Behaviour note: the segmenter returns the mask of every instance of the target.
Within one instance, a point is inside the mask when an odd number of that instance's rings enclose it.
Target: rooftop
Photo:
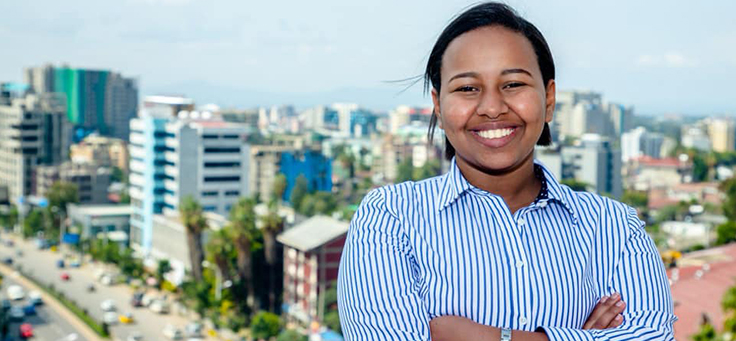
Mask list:
[[[75,212],[80,215],[99,216],[108,216],[131,215],[134,213],[134,208],[130,205],[81,205],[69,204],[69,212]]]
[[[277,237],[278,241],[287,246],[306,252],[310,251],[323,245],[347,233],[349,225],[347,222],[341,221],[325,216],[315,216],[295,226]]]

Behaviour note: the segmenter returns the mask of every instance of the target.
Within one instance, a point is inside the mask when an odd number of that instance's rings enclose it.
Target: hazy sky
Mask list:
[[[292,103],[300,107],[332,101],[354,101],[373,108],[385,109],[401,103],[417,105],[429,104],[418,84],[399,96],[401,86],[385,82],[420,75],[436,36],[453,16],[474,2],[463,1],[364,1],[336,0],[290,1],[100,0],[39,1],[0,1],[0,81],[22,81],[22,67],[54,62],[79,67],[111,69],[139,79],[142,94],[177,93],[191,96],[201,103],[211,101],[224,106],[250,106]],[[507,2],[540,28],[549,41],[557,63],[558,89],[589,89],[602,92],[607,100],[635,106],[637,113],[736,114],[736,19],[736,0],[684,1],[619,0],[615,1],[565,0],[517,0]]]

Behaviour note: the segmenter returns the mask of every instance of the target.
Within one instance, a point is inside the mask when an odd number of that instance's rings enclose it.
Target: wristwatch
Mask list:
[[[507,328],[502,328],[501,331],[501,341],[511,341],[511,336],[512,334],[511,329]]]

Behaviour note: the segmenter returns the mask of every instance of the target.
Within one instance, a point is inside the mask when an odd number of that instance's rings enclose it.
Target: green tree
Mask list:
[[[58,181],[53,183],[48,192],[47,196],[49,203],[49,207],[57,207],[66,214],[67,204],[72,203],[79,203],[78,189],[76,184],[60,181]]]
[[[164,275],[171,271],[172,269],[171,265],[168,259],[160,259],[157,264],[156,271],[156,278],[158,283],[159,289],[161,289],[164,281]]]
[[[255,200],[247,198],[241,198],[236,204],[232,206],[230,214],[230,229],[237,253],[237,270],[238,276],[245,287],[245,302],[248,307],[252,309],[255,296],[253,282],[252,259],[252,246],[258,232],[256,228]]]
[[[411,158],[405,158],[397,167],[396,183],[399,183],[407,181],[413,180],[414,174],[414,169]]]
[[[336,282],[333,282],[329,289],[325,291],[324,296],[324,323],[328,328],[337,332],[341,334],[341,328],[338,311],[337,304],[337,290]]]
[[[723,203],[722,207],[723,213],[730,221],[736,221],[736,177],[724,181],[720,184],[719,189],[726,195],[726,199]]]
[[[34,209],[27,215],[23,221],[22,234],[24,238],[30,238],[36,235],[36,233],[40,231],[44,231],[44,226],[45,220],[41,209]]]
[[[271,196],[271,200],[276,200],[279,202],[283,200],[283,196],[287,186],[287,181],[286,177],[283,173],[279,173],[275,178],[273,183]]]
[[[17,224],[18,220],[18,211],[16,205],[11,205],[7,212],[0,212],[0,226],[6,230],[10,230]]]
[[[251,336],[256,339],[268,339],[272,337],[277,336],[281,327],[281,322],[278,316],[274,314],[269,312],[261,311],[256,314],[253,319],[250,326],[251,332]]]
[[[586,183],[575,179],[564,179],[560,182],[565,185],[566,185],[575,191],[587,191],[589,186],[590,185]]]
[[[716,241],[716,245],[721,245],[736,241],[736,221],[729,221],[716,227],[716,231],[717,237]]]
[[[231,227],[228,227],[220,229],[211,233],[206,246],[207,258],[216,266],[217,266],[223,276],[223,280],[231,280],[230,272],[231,266],[230,260],[234,257],[234,251],[231,235],[232,237]]]
[[[278,335],[277,340],[278,341],[308,341],[308,337],[305,335],[300,334],[300,333],[295,330],[291,329],[288,329],[283,331]]]
[[[180,204],[180,210],[181,220],[186,230],[187,242],[191,267],[192,271],[192,275],[195,281],[202,281],[202,263],[204,259],[204,255],[202,243],[202,233],[207,227],[207,222],[203,214],[203,210],[200,204],[191,196],[186,196]]]
[[[297,211],[307,216],[312,216],[320,214],[329,215],[337,209],[337,201],[335,197],[332,193],[324,191],[318,191],[308,195],[303,199],[301,204]]]
[[[294,209],[298,209],[300,207],[301,203],[304,198],[308,193],[308,182],[307,178],[303,175],[299,175],[296,180],[293,188],[291,192],[290,200]]]
[[[277,293],[281,287],[281,276],[278,275],[284,271],[278,261],[279,249],[279,245],[276,241],[276,236],[283,230],[284,222],[278,213],[278,204],[276,200],[272,200],[269,204],[267,214],[261,217],[262,228],[264,244],[264,249],[266,265],[268,269],[268,310],[275,313],[277,305]]]
[[[705,323],[701,325],[698,333],[692,336],[693,341],[715,341],[717,336],[714,327],[711,323]]]
[[[122,169],[116,166],[115,165],[112,169],[110,179],[113,182],[125,182],[125,175]]]
[[[436,176],[440,174],[441,169],[439,160],[433,159],[428,161],[421,167],[413,169],[413,180],[417,181]]]
[[[625,191],[621,199],[621,201],[635,208],[646,209],[648,205],[648,197],[646,192],[634,191]]]
[[[709,168],[707,162],[705,158],[699,154],[694,154],[693,159],[693,182],[700,182],[707,181],[709,172]]]

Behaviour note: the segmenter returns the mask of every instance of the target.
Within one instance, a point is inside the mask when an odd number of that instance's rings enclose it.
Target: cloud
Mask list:
[[[649,54],[641,55],[636,59],[635,63],[637,66],[652,67],[682,68],[697,66],[697,61],[689,58],[678,52],[669,52],[658,55],[653,55]]]

